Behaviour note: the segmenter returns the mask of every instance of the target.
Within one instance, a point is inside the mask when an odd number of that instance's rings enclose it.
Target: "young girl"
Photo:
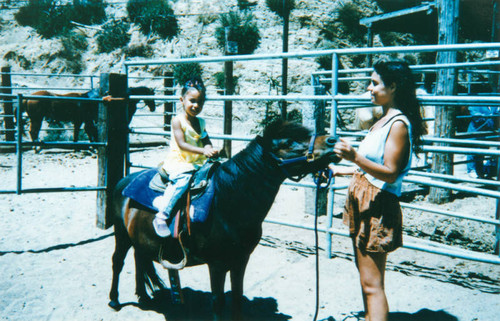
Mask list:
[[[347,141],[341,139],[334,148],[337,155],[355,164],[353,167],[329,166],[334,175],[353,175],[349,188],[344,209],[344,223],[348,225],[354,248],[356,266],[359,272],[363,298],[367,321],[387,321],[389,309],[384,289],[384,278],[387,254],[402,245],[402,216],[398,198],[401,194],[402,180],[410,168],[413,151],[418,150],[420,138],[424,131],[419,104],[416,95],[416,88],[412,73],[406,61],[380,61],[374,64],[374,71],[371,76],[371,82],[368,88],[373,103],[383,107],[383,116],[372,127],[356,151]]]
[[[206,91],[201,79],[197,78],[193,78],[187,82],[183,87],[181,93],[180,101],[183,107],[183,111],[173,118],[171,124],[173,137],[170,144],[170,150],[163,164],[163,169],[168,173],[170,182],[165,191],[164,195],[155,199],[153,205],[160,210],[156,215],[153,221],[153,225],[158,235],[162,237],[168,237],[170,233],[167,222],[171,215],[172,210],[176,203],[187,189],[189,181],[194,171],[203,165],[207,159],[218,155],[218,151],[214,149],[205,128],[205,123],[204,119],[197,117],[202,111],[206,96]]]

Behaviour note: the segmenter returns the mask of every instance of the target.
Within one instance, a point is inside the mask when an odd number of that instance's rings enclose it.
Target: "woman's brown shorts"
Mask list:
[[[369,183],[362,173],[356,172],[353,177],[349,186],[343,216],[343,221],[348,227],[355,246],[362,251],[375,252],[390,252],[402,246],[402,215],[398,197],[391,193],[380,189]]]

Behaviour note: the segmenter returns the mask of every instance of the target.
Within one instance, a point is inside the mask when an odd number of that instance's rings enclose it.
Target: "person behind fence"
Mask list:
[[[474,133],[491,131],[495,131],[498,129],[498,125],[500,114],[500,107],[496,106],[469,106],[468,110],[471,116],[471,119],[467,129],[467,133]],[[483,155],[467,155],[467,172],[470,177],[475,178],[490,178],[496,175],[497,164],[496,163],[496,159],[490,159],[485,161]]]
[[[154,200],[153,205],[160,210],[156,215],[153,221],[153,225],[157,234],[162,237],[167,237],[171,234],[167,224],[172,214],[173,207],[187,189],[191,177],[194,171],[203,165],[208,158],[215,157],[220,153],[213,147],[205,127],[205,120],[197,116],[202,112],[206,97],[206,90],[201,79],[197,77],[186,82],[182,89],[180,99],[183,109],[179,114],[172,118],[172,138],[170,142],[170,149],[163,163],[162,167],[169,176],[169,182],[163,196],[158,197]]]
[[[334,176],[343,175],[353,175],[349,187],[343,214],[343,221],[348,227],[353,243],[356,266],[359,272],[366,321],[384,321],[388,319],[389,308],[384,288],[384,278],[387,254],[402,246],[402,214],[399,202],[403,178],[410,170],[412,155],[419,150],[421,138],[425,131],[416,94],[416,87],[413,75],[407,63],[399,60],[380,60],[374,64],[374,69],[368,89],[373,103],[383,107],[383,115],[371,128],[356,151],[345,139],[340,139],[334,149],[337,155],[355,165],[347,166],[330,164],[329,168]]]

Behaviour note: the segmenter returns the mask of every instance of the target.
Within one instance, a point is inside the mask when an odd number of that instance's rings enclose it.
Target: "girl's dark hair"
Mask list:
[[[394,97],[394,101],[397,107],[410,121],[412,132],[411,132],[414,152],[418,152],[420,149],[422,135],[426,132],[420,111],[420,104],[416,95],[416,85],[414,76],[407,62],[400,60],[380,60],[375,63],[373,67],[375,71],[381,78],[385,86],[389,86],[394,83],[396,87]]]
[[[183,86],[181,91],[181,95],[184,97],[189,90],[194,89],[198,90],[202,97],[204,101],[206,97],[206,89],[201,78],[197,77],[190,78]]]

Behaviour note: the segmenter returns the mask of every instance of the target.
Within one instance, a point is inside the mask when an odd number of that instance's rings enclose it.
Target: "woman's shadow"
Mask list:
[[[389,313],[388,321],[458,321],[458,318],[442,310],[435,311],[427,309],[422,309],[415,313],[399,312],[395,312]],[[365,312],[356,312],[358,313],[353,313],[349,316],[341,320],[358,321],[365,321]],[[319,321],[337,321],[332,317],[328,317]]]
[[[199,321],[211,321],[213,318],[211,304],[211,292],[196,291],[190,288],[183,288],[182,291],[184,300],[184,304],[175,304],[173,300],[169,289],[160,290],[155,292],[153,300],[147,305],[134,302],[123,303],[121,307],[129,305],[136,306],[143,310],[150,310],[155,311],[164,315],[166,320]],[[245,297],[243,299],[243,314],[249,320],[282,321],[290,320],[293,317],[278,312],[278,305],[276,299],[272,298],[255,298],[251,300]],[[231,313],[231,292],[225,294],[225,302],[224,315],[229,321]]]

